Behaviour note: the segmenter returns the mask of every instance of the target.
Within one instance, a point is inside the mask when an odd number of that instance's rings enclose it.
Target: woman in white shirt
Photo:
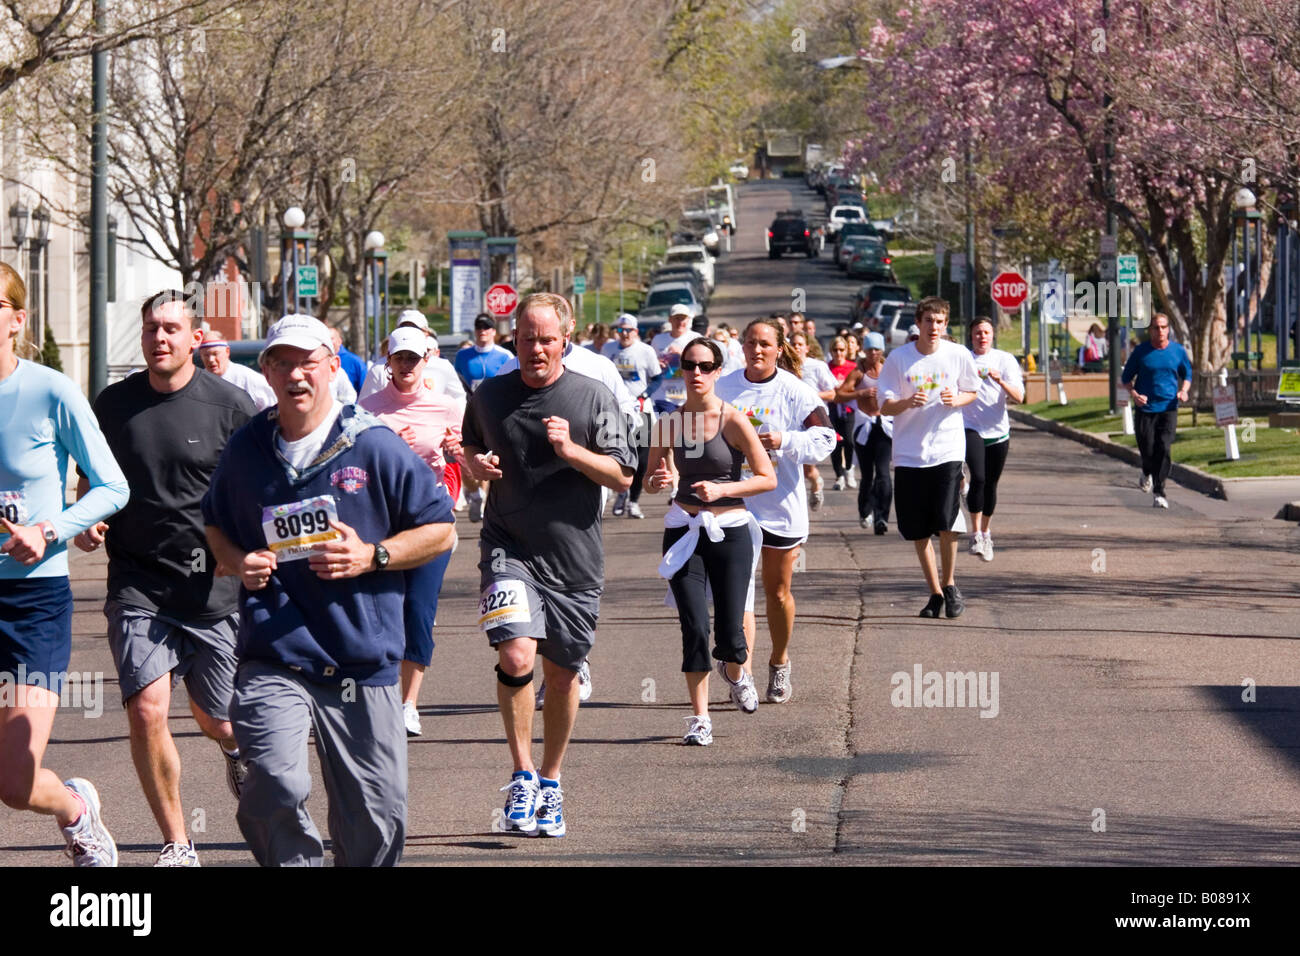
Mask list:
[[[970,473],[967,506],[972,518],[972,540],[969,553],[980,555],[986,562],[993,559],[990,520],[996,505],[997,487],[1009,450],[1009,419],[1006,411],[1008,398],[1017,403],[1024,400],[1024,386],[1019,364],[1011,354],[993,347],[995,332],[989,317],[978,316],[972,328],[972,355],[980,377],[980,385],[975,402],[963,407],[966,443],[965,459]]]
[[[766,700],[771,703],[784,703],[791,698],[789,649],[796,607],[791,591],[793,567],[801,545],[808,535],[808,508],[801,464],[818,462],[828,455],[836,440],[820,397],[799,379],[800,362],[776,318],[762,318],[749,323],[742,337],[746,368],[724,375],[715,386],[716,395],[746,414],[776,467],[777,489],[745,499],[763,533],[762,575],[772,647]],[[744,627],[752,659],[755,625],[751,606],[748,601]]]
[[[794,331],[790,337],[791,344],[801,359],[801,380],[816,392],[830,416],[830,409],[827,403],[833,401],[838,382],[832,374],[826,362],[810,356],[807,334],[803,331]],[[804,463],[803,468],[804,476],[809,486],[809,506],[812,511],[818,510],[824,501],[824,484],[818,469],[818,463]],[[842,467],[833,455],[832,460],[836,467],[837,489],[842,481]]]

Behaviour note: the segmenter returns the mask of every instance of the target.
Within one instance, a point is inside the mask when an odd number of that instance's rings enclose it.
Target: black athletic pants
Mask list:
[[[970,474],[969,487],[967,497],[967,507],[970,512],[991,516],[995,510],[997,497],[997,487],[1009,450],[1010,439],[987,446],[977,432],[968,428],[965,432],[966,442],[966,461]]]
[[[852,464],[852,434],[856,417],[852,414],[844,415],[841,411],[842,406],[838,403],[830,403],[830,424],[839,437],[831,452],[830,460],[837,478],[846,476]]]
[[[628,496],[629,502],[638,502],[642,491],[642,484],[648,467],[648,463],[651,429],[650,416],[646,414],[640,414],[631,420],[633,425],[629,432],[629,442],[637,449],[637,461],[633,483]]]
[[[877,423],[872,425],[865,444],[855,444],[861,479],[858,490],[858,505],[859,519],[872,513],[875,521],[888,521],[893,494],[892,480],[890,471],[892,454],[892,438],[886,435],[882,426]]]
[[[1149,413],[1137,409],[1134,418],[1136,438],[1141,457],[1143,474],[1151,475],[1153,480],[1153,493],[1162,497],[1165,493],[1165,482],[1171,470],[1171,448],[1175,439],[1177,420],[1177,406],[1162,412]]]
[[[712,667],[709,654],[709,596],[712,591],[714,609],[715,659],[742,664],[749,658],[742,624],[745,604],[753,566],[753,547],[748,525],[724,529],[723,541],[714,543],[701,531],[696,551],[669,582],[677,606],[682,633],[683,673],[708,672]],[[683,527],[664,529],[663,552],[667,551],[689,529]]]

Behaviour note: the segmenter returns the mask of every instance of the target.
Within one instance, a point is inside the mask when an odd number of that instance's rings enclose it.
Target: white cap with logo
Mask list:
[[[423,330],[427,333],[429,329],[428,319],[423,313],[416,309],[409,308],[404,310],[399,314],[397,324],[399,326],[413,326]]]
[[[389,357],[400,352],[410,352],[423,357],[429,349],[430,345],[429,337],[416,327],[399,327],[388,337],[388,351]]]
[[[333,338],[329,328],[319,320],[312,316],[304,314],[290,314],[283,317],[273,324],[268,331],[265,346],[259,354],[259,364],[272,348],[281,345],[297,348],[310,352],[322,347],[334,354]]]

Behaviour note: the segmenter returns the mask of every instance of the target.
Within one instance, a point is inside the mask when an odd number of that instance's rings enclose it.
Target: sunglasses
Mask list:
[[[683,371],[698,371],[705,374],[711,373],[720,367],[719,363],[710,360],[702,361],[697,361],[682,359],[680,364]]]

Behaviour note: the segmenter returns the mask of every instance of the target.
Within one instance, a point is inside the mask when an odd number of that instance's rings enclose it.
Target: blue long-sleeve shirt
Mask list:
[[[33,525],[50,520],[58,537],[55,543],[47,545],[43,559],[28,567],[6,555],[0,555],[0,579],[67,576],[67,540],[121,509],[128,502],[128,484],[103,435],[89,403],[70,379],[58,372],[21,359],[13,373],[0,381],[0,505],[8,518],[16,524]],[[76,461],[90,482],[90,491],[73,505],[65,506],[68,457]]]
[[[1150,413],[1164,412],[1177,406],[1177,394],[1183,382],[1191,379],[1191,362],[1182,344],[1170,341],[1164,349],[1155,349],[1148,340],[1137,346],[1130,355],[1121,373],[1121,381],[1127,385],[1136,376],[1136,389],[1138,393],[1147,396],[1148,402],[1143,406],[1135,406],[1135,410]]]

